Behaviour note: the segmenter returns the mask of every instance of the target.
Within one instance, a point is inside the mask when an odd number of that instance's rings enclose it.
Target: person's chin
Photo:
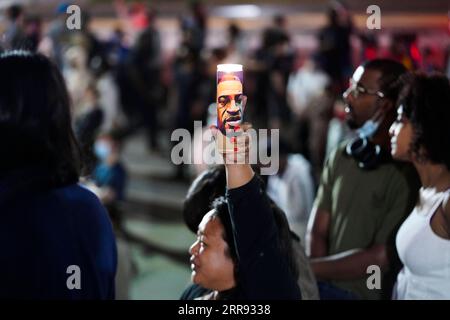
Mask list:
[[[199,278],[198,274],[194,269],[191,273],[191,279],[192,283],[197,284],[199,284],[199,279],[197,278]]]
[[[209,285],[208,284],[208,280],[207,282],[205,278],[202,279],[198,274],[194,276],[195,275],[191,274],[191,281],[192,283],[197,285],[206,289],[211,289]]]
[[[391,154],[392,158],[398,161],[409,161],[408,156],[401,152],[400,151],[395,145],[391,145]]]
[[[347,126],[352,130],[355,130],[359,128],[360,126],[353,118],[347,117],[346,122]]]
[[[397,159],[398,159],[398,156],[397,151],[395,146],[391,146],[391,151],[390,151],[392,158]]]

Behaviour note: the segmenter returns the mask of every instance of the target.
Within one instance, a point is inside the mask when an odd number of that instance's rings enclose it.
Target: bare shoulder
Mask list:
[[[449,195],[443,203],[442,206],[447,230],[449,230],[450,232],[450,197]]]
[[[450,194],[443,203],[444,214],[448,217],[450,218]]]

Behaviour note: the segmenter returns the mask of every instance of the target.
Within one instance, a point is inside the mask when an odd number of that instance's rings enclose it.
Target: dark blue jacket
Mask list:
[[[37,299],[114,299],[114,283],[117,261],[115,238],[107,213],[95,195],[76,184],[63,187],[40,190],[20,190],[11,199],[11,179],[0,179],[0,298]],[[81,289],[68,289],[76,283],[75,278],[69,278],[76,274],[70,266],[79,266]]]

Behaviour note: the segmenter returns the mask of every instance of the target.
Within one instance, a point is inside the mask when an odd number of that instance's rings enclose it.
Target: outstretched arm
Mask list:
[[[300,299],[301,295],[295,279],[291,273],[285,256],[280,252],[276,225],[270,205],[266,195],[261,189],[260,181],[255,175],[249,164],[242,164],[226,163],[227,183],[227,196],[229,204],[229,209],[233,225],[234,238],[238,255],[238,269],[239,285],[247,299]]]

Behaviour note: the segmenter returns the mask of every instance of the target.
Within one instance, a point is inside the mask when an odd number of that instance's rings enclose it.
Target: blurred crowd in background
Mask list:
[[[244,93],[249,97],[244,116],[256,128],[280,129],[280,169],[277,175],[266,177],[267,191],[276,203],[285,211],[292,228],[303,239],[324,162],[330,152],[352,134],[345,124],[344,103],[341,94],[347,89],[352,72],[361,62],[377,58],[390,58],[403,64],[408,70],[439,71],[450,77],[450,40],[438,47],[420,44],[418,32],[411,31],[389,34],[390,42],[388,46],[380,44],[381,32],[355,28],[351,9],[341,2],[333,1],[323,8],[325,25],[314,31],[314,46],[299,48],[293,40],[295,35],[290,27],[289,14],[275,14],[258,33],[256,42],[247,32],[245,19],[229,19],[221,29],[222,38],[208,42],[211,5],[205,1],[189,1],[177,18],[177,30],[175,39],[167,39],[157,6],[151,2],[126,2],[118,0],[110,2],[115,14],[106,28],[96,23],[96,16],[90,15],[89,6],[81,7],[81,30],[69,30],[66,24],[68,3],[60,3],[52,9],[51,17],[35,15],[33,6],[15,2],[3,7],[0,28],[2,35],[0,50],[23,49],[43,53],[55,62],[63,74],[72,102],[73,128],[83,151],[84,163],[83,176],[94,181],[98,188],[107,187],[98,192],[120,230],[121,213],[117,203],[126,199],[126,164],[121,161],[120,152],[131,136],[138,132],[144,134],[148,153],[158,154],[170,161],[170,133],[178,127],[194,132],[194,121],[201,121],[204,127],[215,124],[216,66],[223,63],[236,63],[244,65]],[[174,165],[173,180],[192,181],[206,166]],[[176,44],[167,50],[166,41],[172,41]]]
[[[390,47],[380,47],[378,33],[355,29],[350,10],[341,2],[331,2],[324,10],[326,24],[316,32],[316,48],[303,50],[294,46],[287,15],[275,15],[260,32],[258,42],[250,41],[242,26],[246,23],[233,18],[224,27],[221,45],[207,46],[208,26],[208,7],[206,2],[196,1],[187,2],[184,11],[178,18],[177,42],[173,50],[163,50],[165,41],[173,41],[161,37],[158,22],[158,9],[156,3],[111,1],[115,9],[114,27],[107,30],[92,27],[96,17],[89,15],[89,8],[81,7],[81,30],[69,30],[66,25],[68,3],[60,3],[53,11],[54,18],[47,21],[33,13],[33,7],[13,3],[4,9],[2,49],[24,48],[43,53],[53,59],[62,70],[72,99],[75,130],[84,147],[89,151],[97,133],[115,130],[125,137],[140,127],[146,130],[149,150],[161,151],[160,135],[177,128],[185,128],[192,131],[194,120],[203,121],[205,126],[214,121],[214,108],[209,107],[215,100],[216,65],[222,63],[237,63],[245,65],[245,94],[249,97],[245,117],[257,128],[282,128],[282,140],[288,141],[289,152],[302,154],[310,163],[317,179],[328,150],[345,138],[345,127],[340,125],[343,115],[342,93],[348,86],[348,80],[353,70],[360,62],[379,57],[387,57],[400,62],[410,70],[450,72],[449,47],[419,46],[418,35],[411,31],[391,34]],[[181,178],[187,174],[181,165],[177,175]],[[86,161],[93,161],[88,152]]]

